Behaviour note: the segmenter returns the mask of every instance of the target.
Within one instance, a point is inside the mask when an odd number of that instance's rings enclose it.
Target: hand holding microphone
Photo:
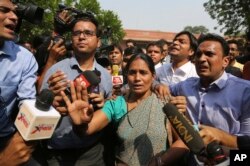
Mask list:
[[[167,102],[163,108],[163,110],[173,127],[176,131],[179,136],[189,149],[195,154],[203,154],[205,151],[205,146],[203,141],[199,134],[193,127],[190,121],[181,113],[180,113],[175,105],[168,103]]]
[[[176,131],[179,136],[185,144],[194,154],[203,156],[207,158],[213,163],[217,164],[224,163],[225,165],[229,163],[228,162],[227,158],[224,154],[222,149],[216,142],[212,142],[207,145],[207,147],[206,148],[202,138],[199,133],[194,128],[189,120],[181,113],[180,113],[175,105],[168,103],[167,102],[163,108],[163,110],[173,127]]]
[[[61,91],[61,94],[66,104],[68,112],[68,114],[70,117],[74,125],[81,125],[86,124],[90,122],[93,116],[93,106],[90,104],[89,103],[87,88],[81,83],[80,79],[76,79],[76,81],[75,82],[71,82],[70,85],[71,99],[66,95],[64,91]]]

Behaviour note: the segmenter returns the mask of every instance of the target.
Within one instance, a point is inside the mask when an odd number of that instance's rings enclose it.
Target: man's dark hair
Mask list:
[[[203,36],[198,39],[198,44],[200,45],[202,42],[207,41],[216,41],[220,43],[223,49],[222,52],[223,50],[223,56],[228,56],[229,52],[229,48],[228,44],[224,38],[219,35],[210,33],[207,34]]]
[[[126,41],[126,45],[128,43],[133,43],[134,47],[136,45],[135,41],[131,39],[129,39]]]
[[[148,50],[148,48],[152,46],[156,46],[160,48],[161,54],[163,52],[163,48],[161,44],[159,42],[155,41],[152,41],[154,42],[150,42],[146,47],[147,52]]]
[[[194,52],[195,53],[198,47],[197,39],[196,38],[191,32],[187,31],[182,31],[178,33],[177,33],[174,39],[174,40],[178,37],[182,35],[187,35],[190,41],[190,47]]]
[[[233,40],[229,40],[227,41],[228,45],[230,44],[234,44],[238,47],[236,48],[239,48],[239,44],[237,40],[231,39]]]
[[[100,29],[99,24],[97,20],[93,14],[88,12],[88,13],[85,14],[87,15],[83,15],[83,16],[76,19],[72,25],[71,30],[73,30],[73,28],[77,22],[82,21],[88,21],[92,23],[96,26],[96,36],[99,37],[101,36],[101,27]]]
[[[127,56],[136,54],[143,53],[143,50],[139,47],[135,46],[133,47],[129,47],[124,50],[124,54],[122,55]]]
[[[162,48],[164,45],[168,45],[168,43],[165,39],[161,39],[157,41],[158,43],[162,45]]]
[[[116,48],[121,52],[119,53],[123,54],[123,50],[121,46],[119,44],[115,43],[111,45],[113,48],[114,49],[110,50],[109,54],[111,51],[114,51],[115,47]]]

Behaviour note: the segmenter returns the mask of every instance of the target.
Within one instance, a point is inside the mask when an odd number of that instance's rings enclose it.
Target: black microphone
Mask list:
[[[223,163],[227,164],[228,161],[226,155],[225,156],[221,146],[215,142],[212,142],[207,145],[207,147],[205,147],[204,143],[198,132],[196,131],[189,120],[181,113],[180,113],[175,105],[168,103],[163,107],[163,110],[173,127],[176,131],[179,136],[185,144],[190,150],[192,152],[195,154],[200,155],[206,157],[212,162],[215,164],[218,164]]]
[[[84,85],[85,85],[85,86],[88,90],[88,92],[91,92],[91,89],[96,86],[98,86],[101,81],[100,76],[97,75],[98,73],[94,71],[87,70],[83,72],[78,76],[76,78],[74,81],[74,83],[76,79],[80,79],[80,83]]]
[[[166,115],[173,127],[176,131],[179,136],[185,144],[194,154],[203,155],[205,154],[205,149],[206,149],[203,141],[199,134],[194,128],[189,120],[181,113],[180,113],[175,105],[168,103],[163,107],[163,111]]]
[[[208,144],[206,149],[207,153],[207,158],[214,164],[219,164],[227,160],[227,158],[222,148],[217,142],[213,141]]]
[[[93,92],[98,93],[99,91],[98,86],[101,81],[100,76],[100,72],[87,70],[83,72],[76,77],[73,81],[76,86],[76,80],[79,79],[82,86],[83,84],[87,89],[88,93],[92,93]],[[65,94],[71,99],[70,87],[69,87],[65,90]]]
[[[54,96],[53,92],[48,89],[43,89],[39,95],[37,96],[35,104],[35,107],[40,110],[44,111],[48,111],[53,102],[54,98]]]

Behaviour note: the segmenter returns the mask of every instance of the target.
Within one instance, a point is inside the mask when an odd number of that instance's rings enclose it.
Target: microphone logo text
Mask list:
[[[169,119],[176,128],[177,131],[178,129],[178,134],[179,132],[181,136],[182,135],[184,140],[186,141],[184,142],[188,142],[187,143],[193,139],[192,135],[188,133],[188,130],[187,129],[183,124],[178,118],[177,116],[172,116],[170,117],[169,118]]]
[[[34,134],[38,132],[45,131],[51,131],[53,129],[54,125],[55,124],[42,124],[38,126],[35,126],[35,129],[30,133],[33,134]]]
[[[30,123],[28,121],[25,115],[26,114],[20,113],[20,115],[21,116],[17,117],[17,120],[21,121],[23,123],[26,128],[28,128]]]

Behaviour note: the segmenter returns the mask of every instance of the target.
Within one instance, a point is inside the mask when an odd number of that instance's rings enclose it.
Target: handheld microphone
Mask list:
[[[227,160],[227,158],[222,148],[217,142],[213,141],[214,142],[210,142],[207,146],[207,150],[206,148],[207,154],[207,156],[210,161],[214,164],[219,164]]]
[[[61,116],[55,109],[51,106],[54,99],[54,95],[51,91],[47,89],[43,89],[39,95],[37,96],[36,100],[24,100],[20,108],[19,112],[15,121],[15,125],[18,130],[23,138],[23,139],[27,141],[32,140],[47,139],[51,137],[59,120]]]
[[[189,149],[195,154],[196,154],[200,155],[205,153],[205,146],[203,141],[199,134],[193,127],[191,123],[184,115],[180,113],[175,105],[168,103],[167,102],[163,108],[163,111],[166,115],[173,127],[176,131],[179,136]]]
[[[113,86],[120,85],[124,84],[123,83],[123,76],[121,75],[119,75],[119,66],[117,65],[112,65],[112,80]]]
[[[77,77],[76,78],[74,81],[76,84],[76,79],[80,78],[78,79],[80,79],[80,83],[85,86],[88,90],[88,92],[91,92],[91,89],[94,87],[98,86],[101,81],[100,77],[98,76],[96,72],[88,70],[86,70]]]
[[[98,71],[93,71],[87,70],[83,72],[77,76],[74,80],[74,84],[76,85],[76,79],[79,79],[82,86],[83,84],[87,89],[88,93],[93,93],[91,92],[98,93],[99,93],[99,89],[98,86],[101,81],[100,76],[100,72]],[[66,95],[71,99],[71,97],[70,88],[68,87],[65,91]]]
[[[206,157],[212,162],[217,165],[223,166],[227,164],[228,164],[229,160],[228,159],[224,153],[222,147],[215,142],[212,142],[207,145],[207,147],[205,147],[204,143],[198,132],[195,130],[191,123],[184,115],[180,113],[175,105],[168,103],[167,102],[163,108],[163,111],[166,115],[173,127],[176,131],[179,136],[185,144],[190,150],[192,152],[197,155],[200,155]]]

